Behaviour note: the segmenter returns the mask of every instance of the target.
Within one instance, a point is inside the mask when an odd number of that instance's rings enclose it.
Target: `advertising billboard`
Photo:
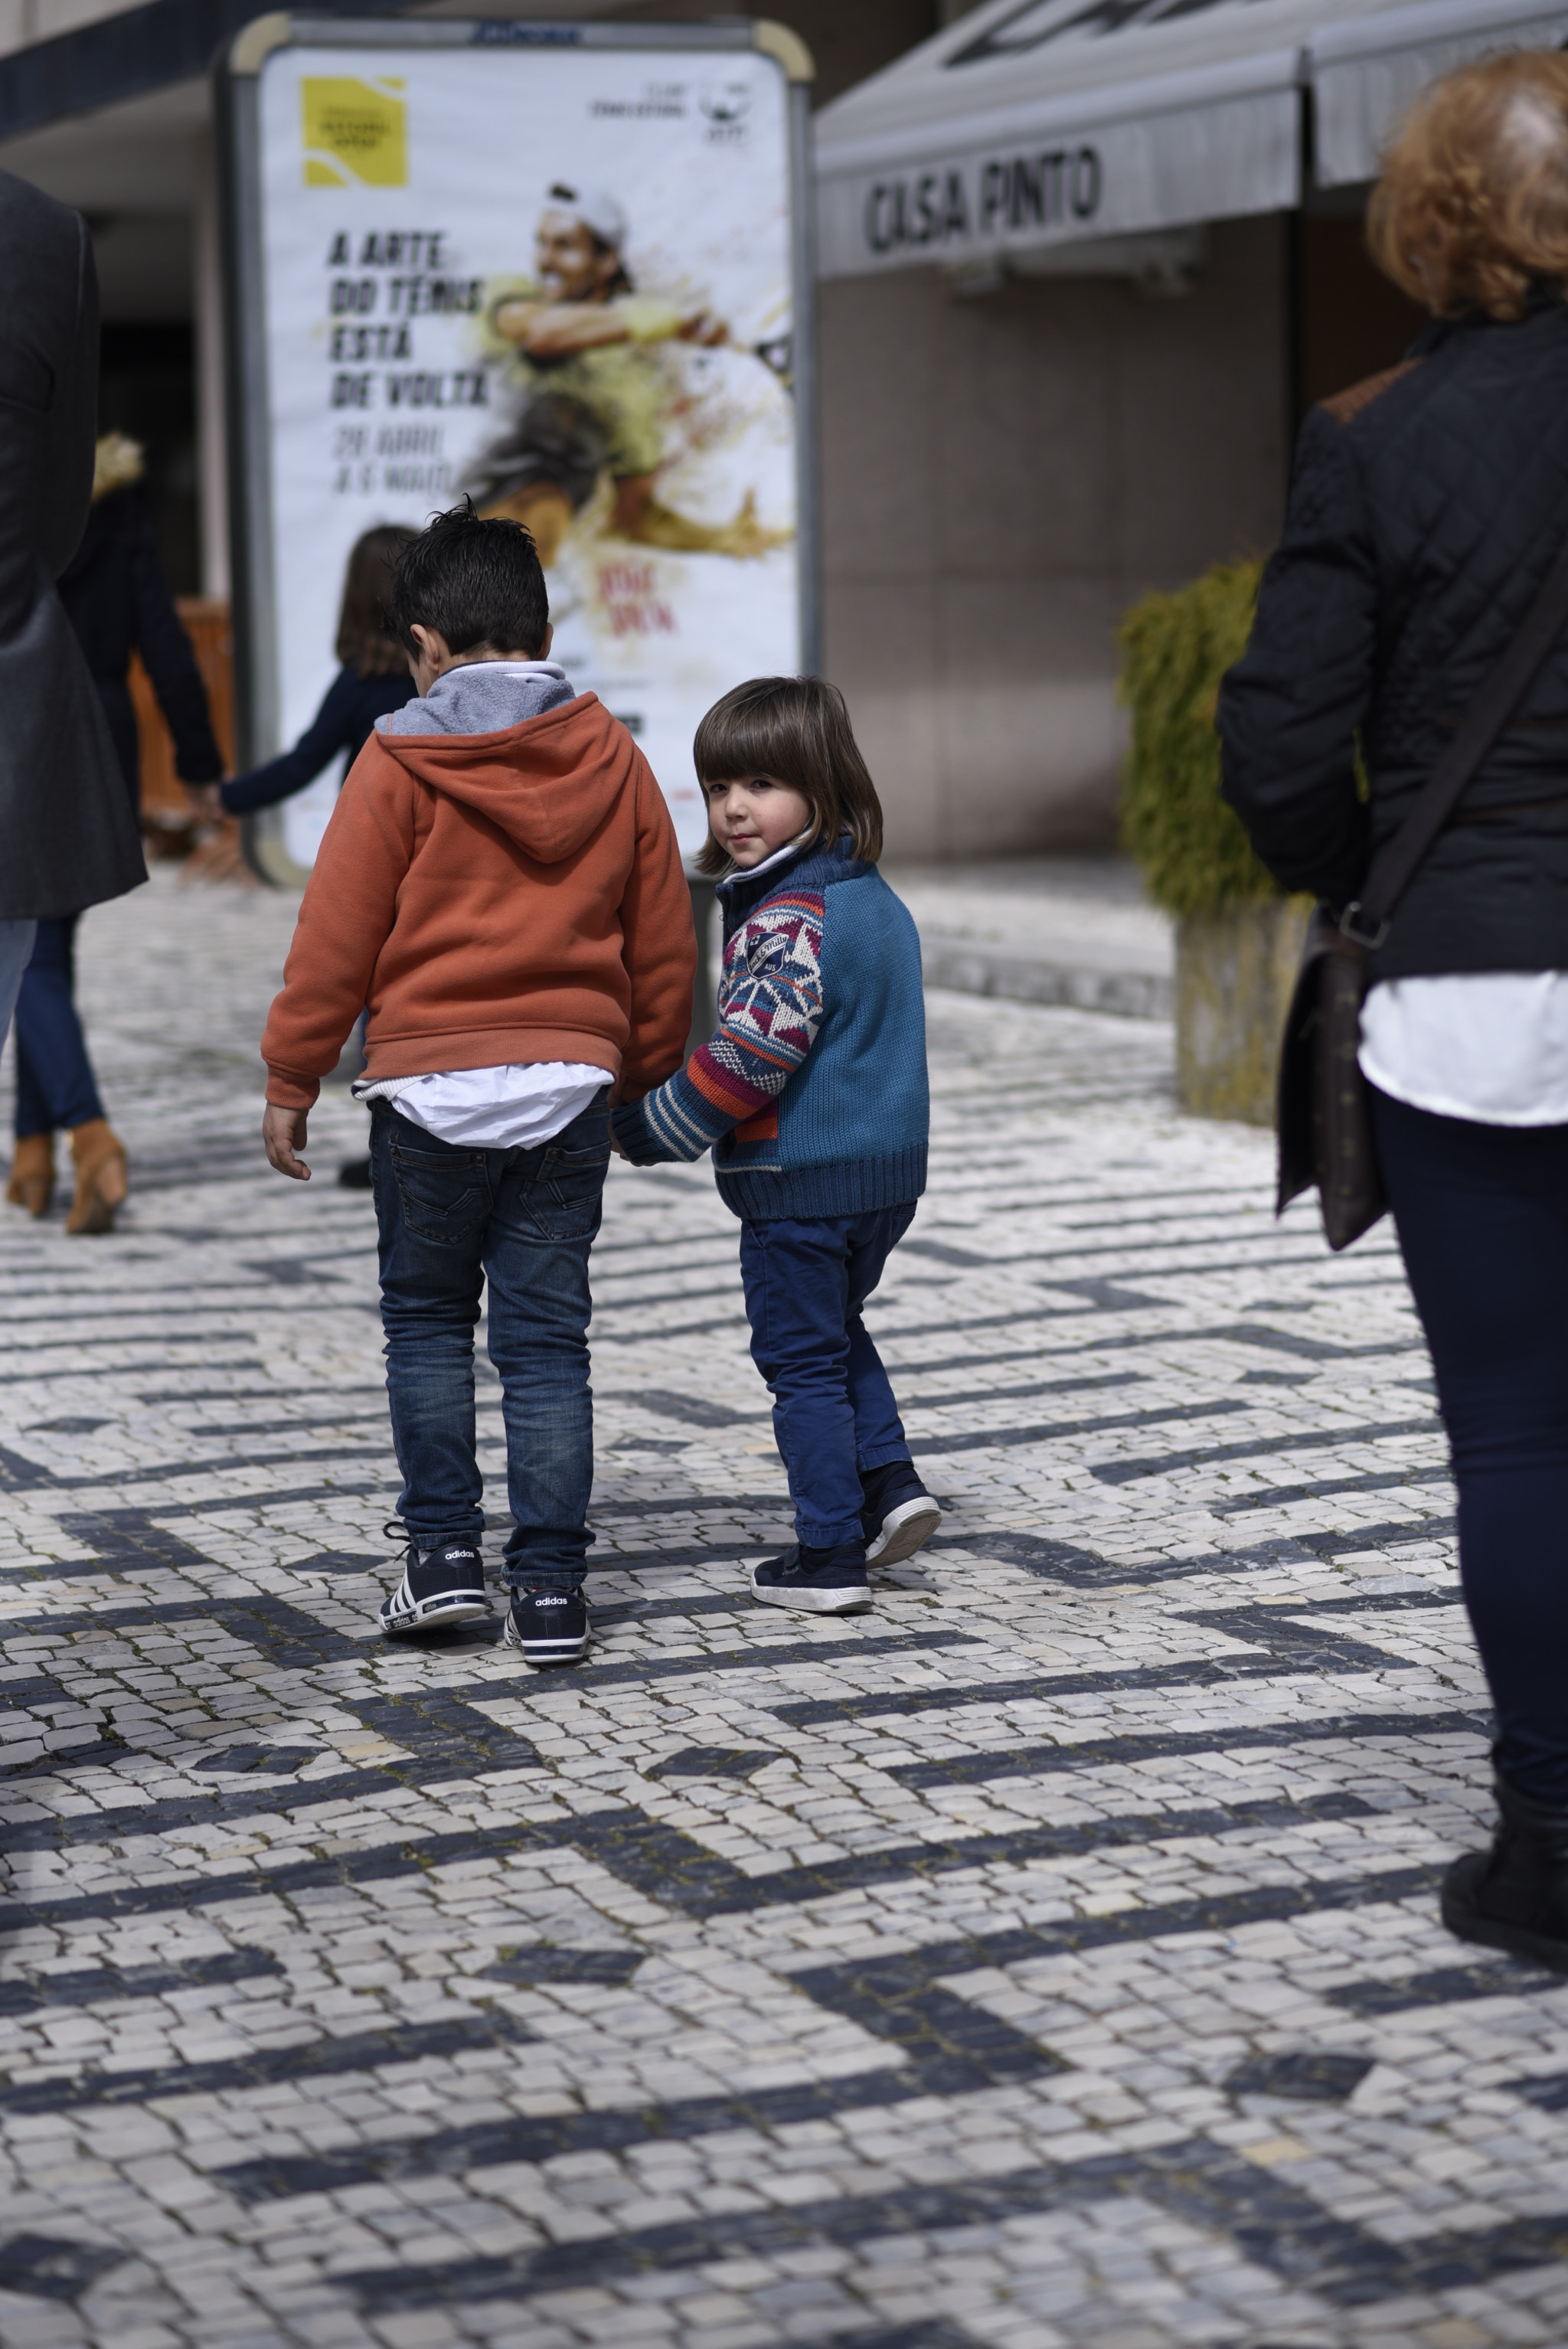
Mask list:
[[[816,666],[805,51],[783,27],[742,21],[709,26],[299,20],[261,18],[232,42],[218,70],[226,222],[231,481],[242,757],[268,758],[304,731],[336,671],[335,636],[349,552],[368,529],[422,523],[463,495],[531,529],[546,568],[558,661],[628,725],[662,783],[688,856],[706,831],[690,747],[702,711],[744,677]],[[296,879],[312,862],[341,781],[342,759],[308,789],[253,819],[252,857],[274,879]]]

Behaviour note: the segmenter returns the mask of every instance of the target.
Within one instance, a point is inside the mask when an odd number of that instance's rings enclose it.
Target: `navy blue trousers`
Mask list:
[[[78,916],[62,919],[39,919],[32,956],[24,974],[15,1007],[16,1069],[15,1130],[18,1139],[36,1133],[68,1130],[104,1114],[74,1000],[74,946]]]
[[[863,1305],[877,1286],[888,1256],[914,1218],[912,1203],[854,1216],[743,1222],[740,1257],[753,1360],[776,1399],[772,1423],[796,1506],[796,1538],[809,1547],[862,1542],[861,1472],[911,1458],[890,1381],[861,1318]]]
[[[1568,1126],[1507,1128],[1430,1114],[1374,1092],[1377,1148],[1413,1293],[1430,1350],[1458,1485],[1460,1562],[1464,1596],[1497,1711],[1499,1770],[1527,1797],[1568,1809]]]

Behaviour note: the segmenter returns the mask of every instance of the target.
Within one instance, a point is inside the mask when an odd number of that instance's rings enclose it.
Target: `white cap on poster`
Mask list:
[[[577,218],[603,244],[619,253],[623,248],[629,230],[625,215],[619,202],[603,189],[555,182],[549,188],[546,200],[549,209],[562,211]]]

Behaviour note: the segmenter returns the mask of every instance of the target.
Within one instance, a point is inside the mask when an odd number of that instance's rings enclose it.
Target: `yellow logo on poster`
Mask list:
[[[301,82],[304,185],[341,189],[357,186],[389,188],[407,185],[407,109],[401,78],[370,81],[344,78],[305,78]]]

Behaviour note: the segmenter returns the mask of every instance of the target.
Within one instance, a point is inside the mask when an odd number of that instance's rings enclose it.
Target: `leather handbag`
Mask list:
[[[1565,543],[1510,646],[1487,677],[1403,824],[1373,859],[1360,896],[1338,912],[1322,902],[1313,911],[1282,1042],[1277,1089],[1277,1215],[1305,1188],[1317,1186],[1326,1244],[1336,1253],[1349,1246],[1380,1218],[1387,1205],[1377,1156],[1369,1088],[1359,1069],[1360,1019],[1372,957],[1387,937],[1397,905],[1477,771],[1512,717],[1568,619],[1568,549]]]

